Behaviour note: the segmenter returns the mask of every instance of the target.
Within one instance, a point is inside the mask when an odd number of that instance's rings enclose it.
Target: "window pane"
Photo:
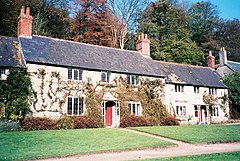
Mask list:
[[[110,82],[110,79],[111,73],[107,73],[107,82]]]
[[[74,109],[73,114],[76,115],[78,114],[78,98],[74,98]]]
[[[78,70],[75,69],[74,72],[74,80],[78,80]]]
[[[136,109],[135,104],[132,104],[132,114],[135,115],[136,115]]]
[[[83,112],[83,99],[81,99],[83,98],[79,99],[79,114],[82,114]]]
[[[82,76],[83,72],[82,70],[79,70],[79,80],[82,80]]]
[[[72,98],[70,97],[68,97],[67,110],[67,114],[71,115],[72,113]]]
[[[131,84],[131,80],[129,79],[131,79],[130,75],[127,75],[127,83],[130,84]]]
[[[70,67],[68,70],[68,79],[72,79],[72,69]]]
[[[106,73],[101,73],[101,80],[102,82],[106,82]]]
[[[3,74],[5,74],[5,69],[0,69],[0,76]]]

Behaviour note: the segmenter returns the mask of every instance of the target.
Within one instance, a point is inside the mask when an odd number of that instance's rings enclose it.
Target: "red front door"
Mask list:
[[[106,126],[112,126],[112,107],[106,107]]]

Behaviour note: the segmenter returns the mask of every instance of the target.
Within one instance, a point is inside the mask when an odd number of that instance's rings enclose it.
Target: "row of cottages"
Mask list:
[[[223,97],[227,96],[228,92],[227,88],[222,82],[219,75],[212,68],[172,63],[151,60],[150,53],[150,42],[146,35],[140,34],[136,47],[137,51],[131,51],[87,44],[48,37],[36,35],[32,35],[32,18],[29,7],[25,10],[24,6],[19,17],[18,30],[18,38],[0,37],[1,55],[0,59],[1,65],[1,75],[6,74],[5,69],[16,65],[3,66],[2,61],[5,57],[14,58],[21,65],[26,67],[31,76],[35,99],[31,101],[32,116],[58,118],[62,115],[71,115],[69,116],[83,115],[87,112],[86,107],[86,102],[89,96],[89,91],[98,91],[100,97],[96,98],[101,102],[101,111],[104,124],[108,127],[115,127],[119,126],[121,113],[123,112],[123,107],[128,109],[130,115],[145,115],[145,109],[143,101],[141,97],[137,97],[119,87],[121,83],[137,89],[144,80],[159,80],[163,86],[159,87],[158,96],[165,106],[169,114],[174,115],[181,119],[183,123],[218,122],[227,120],[228,106],[227,102],[223,102]],[[15,53],[22,57],[14,57]],[[16,44],[10,42],[17,42],[17,48]],[[121,92],[126,95],[120,95]],[[93,100],[92,106],[95,106]]]

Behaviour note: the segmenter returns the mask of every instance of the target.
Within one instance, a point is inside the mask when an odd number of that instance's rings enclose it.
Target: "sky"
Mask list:
[[[240,0],[209,0],[210,2],[218,7],[219,12],[219,16],[224,19],[231,19],[236,18],[240,19]],[[188,0],[191,2],[195,3],[201,1],[208,1],[206,0]]]

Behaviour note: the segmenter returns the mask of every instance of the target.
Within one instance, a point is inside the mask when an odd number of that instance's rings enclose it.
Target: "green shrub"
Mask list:
[[[80,116],[76,117],[73,121],[73,127],[74,129],[87,128],[99,128],[99,127],[98,123],[94,120],[87,116]]]
[[[76,117],[68,116],[63,115],[63,117],[62,115],[58,121],[57,120],[57,125],[58,129],[73,129],[73,121],[75,118]]]
[[[130,116],[123,117],[120,122],[120,127],[124,127],[122,128],[128,127],[132,127],[143,126],[147,126],[149,125],[147,119],[145,117],[141,116],[128,115]]]
[[[30,118],[25,118],[21,123],[21,128],[24,130],[29,130],[27,131],[34,130],[52,130],[57,129],[56,122],[48,118],[32,117],[28,117]]]
[[[13,131],[18,131],[20,128],[19,122],[9,121],[1,121],[0,124],[0,132]]]
[[[179,121],[180,120],[173,116],[166,116],[160,119],[160,125],[163,126],[179,126],[180,125]]]

